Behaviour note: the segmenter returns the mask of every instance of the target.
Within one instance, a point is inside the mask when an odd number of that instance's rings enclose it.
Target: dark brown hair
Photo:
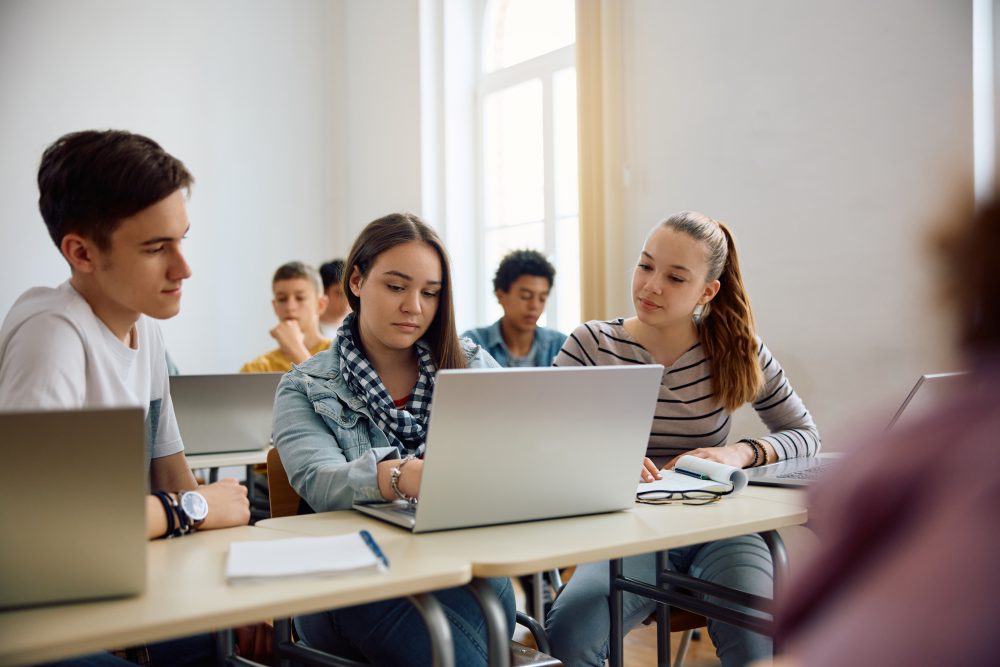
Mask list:
[[[344,291],[352,310],[360,317],[361,313],[361,300],[350,290],[350,278],[356,266],[362,277],[366,277],[380,254],[396,246],[413,241],[419,241],[430,245],[436,252],[441,263],[442,281],[435,317],[423,337],[430,347],[434,363],[439,369],[466,368],[467,362],[458,339],[455,323],[449,258],[438,234],[417,216],[410,213],[394,213],[373,221],[364,228],[356,239],[345,263],[343,274]]]
[[[44,151],[38,171],[39,208],[51,238],[59,248],[65,234],[74,233],[91,240],[102,250],[108,250],[111,236],[123,220],[162,200],[180,189],[189,189],[194,180],[183,164],[147,137],[120,130],[89,130],[63,135]]]
[[[959,342],[967,352],[996,352],[1000,346],[1000,271],[997,267],[997,252],[1000,247],[1000,200],[995,200],[974,214],[968,213],[957,218],[957,222],[944,228],[933,238],[943,265],[946,295],[956,311]]]
[[[705,306],[698,327],[699,340],[705,348],[706,356],[712,359],[714,392],[728,411],[734,411],[744,404],[756,399],[763,383],[763,377],[759,360],[755,326],[749,298],[744,287],[734,241],[730,232],[724,224],[700,213],[686,211],[672,215],[658,225],[682,233],[705,244],[708,264],[707,282],[720,280],[720,289],[710,303]]]

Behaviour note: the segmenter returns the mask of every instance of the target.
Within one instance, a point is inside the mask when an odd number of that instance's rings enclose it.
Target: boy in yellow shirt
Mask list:
[[[304,361],[319,352],[330,348],[331,341],[322,335],[319,318],[327,306],[327,297],[323,294],[318,273],[311,267],[301,262],[296,261],[283,264],[273,275],[272,286],[273,296],[272,305],[279,322],[269,333],[278,343],[279,347],[243,365],[239,372],[287,372],[296,364]]]

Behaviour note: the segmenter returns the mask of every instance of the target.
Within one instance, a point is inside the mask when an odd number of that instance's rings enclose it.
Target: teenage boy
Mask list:
[[[65,409],[129,405],[143,406],[146,417],[146,451],[151,495],[146,497],[147,537],[181,534],[192,528],[207,529],[243,525],[250,520],[245,488],[230,479],[199,487],[187,464],[170,397],[163,339],[155,319],[167,319],[179,313],[182,282],[192,274],[180,248],[189,227],[185,196],[194,180],[181,162],[148,138],[125,131],[80,131],[61,137],[44,152],[38,172],[39,207],[50,236],[70,266],[70,279],[55,288],[35,287],[22,294],[7,315],[0,331],[0,410]],[[155,663],[178,663],[179,655],[163,648],[184,643],[185,639],[149,646]]]
[[[338,258],[325,263],[320,266],[319,272],[322,280],[324,292],[327,298],[327,305],[320,317],[320,325],[324,336],[331,339],[335,338],[338,330],[346,316],[350,311],[350,306],[346,297],[342,283],[345,261]]]
[[[550,366],[567,337],[557,330],[537,326],[537,321],[543,311],[554,282],[555,269],[541,253],[528,249],[510,252],[500,262],[493,280],[496,297],[504,312],[503,316],[490,326],[470,330],[463,334],[486,349],[500,365],[505,367]]]
[[[278,268],[272,279],[272,306],[279,322],[269,333],[278,343],[279,347],[243,365],[239,372],[251,373],[258,372],[288,372],[294,364],[300,363],[331,346],[331,340],[323,336],[320,326],[320,314],[324,312],[328,298],[322,293],[319,275],[313,268],[301,262],[294,261],[285,264]]]
[[[555,268],[542,254],[532,249],[511,251],[501,260],[493,280],[496,297],[504,312],[503,316],[490,326],[470,330],[462,334],[485,348],[502,367],[549,367],[568,336],[556,330],[537,326],[537,320],[541,315],[554,282]],[[520,581],[529,602],[535,596],[532,576],[522,576]],[[548,586],[544,586],[542,599],[547,609],[553,599]],[[544,614],[534,610],[537,617],[544,618]]]

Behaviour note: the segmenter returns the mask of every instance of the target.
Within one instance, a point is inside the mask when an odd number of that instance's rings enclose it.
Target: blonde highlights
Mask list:
[[[763,377],[759,361],[755,326],[749,298],[744,287],[734,241],[730,232],[724,224],[701,213],[685,211],[673,215],[661,222],[659,226],[683,233],[705,245],[708,268],[706,282],[720,281],[719,291],[705,307],[697,327],[699,339],[713,365],[713,384],[715,393],[727,411],[733,411],[757,398],[763,383]]]

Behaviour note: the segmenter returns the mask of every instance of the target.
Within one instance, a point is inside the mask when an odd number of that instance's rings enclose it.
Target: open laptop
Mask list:
[[[421,532],[616,511],[634,506],[637,477],[646,449],[664,367],[655,365],[593,367],[472,369],[438,371],[428,429],[419,503],[413,506],[404,501],[353,505],[359,511],[417,532]]]
[[[146,580],[145,471],[144,416],[141,408],[0,413],[0,431],[3,435],[3,482],[0,486],[0,530],[5,537],[0,552],[0,608],[133,595],[143,592]]]
[[[186,454],[204,454],[258,450],[267,447],[271,442],[273,406],[276,390],[283,373],[239,373],[210,375],[176,375],[170,377],[170,394]]]
[[[763,485],[793,487],[804,487],[826,474],[829,469],[837,464],[840,454],[834,453],[822,453],[815,457],[801,457],[746,470],[749,483]],[[921,375],[887,425],[888,431],[911,422],[950,395],[953,395],[966,372],[947,372]]]

